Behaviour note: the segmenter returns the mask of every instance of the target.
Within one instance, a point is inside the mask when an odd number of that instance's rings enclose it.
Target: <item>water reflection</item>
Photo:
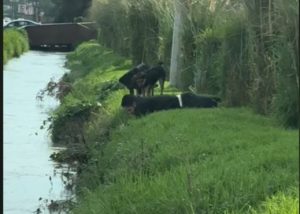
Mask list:
[[[44,88],[51,78],[58,79],[67,71],[63,66],[65,62],[65,53],[49,53],[34,51],[29,51],[19,58],[10,60],[3,70],[4,85],[4,130],[3,128],[4,137],[4,214],[20,214],[33,213],[38,207],[42,200],[60,200],[70,197],[70,193],[64,189],[64,183],[60,176],[54,176],[60,173],[60,169],[55,169],[55,164],[48,157],[55,151],[59,148],[52,147],[48,133],[45,129],[39,129],[43,121],[48,117],[47,112],[58,105],[58,102],[52,98],[46,97],[42,103],[36,100],[36,95],[40,89]],[[42,213],[48,213],[44,209]]]

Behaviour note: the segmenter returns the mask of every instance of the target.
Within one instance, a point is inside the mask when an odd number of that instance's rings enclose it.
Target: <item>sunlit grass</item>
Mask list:
[[[286,194],[282,192],[280,192],[268,198],[267,199],[267,200],[263,202],[259,209],[259,211],[253,210],[253,214],[299,214],[299,190],[298,188],[294,188]]]

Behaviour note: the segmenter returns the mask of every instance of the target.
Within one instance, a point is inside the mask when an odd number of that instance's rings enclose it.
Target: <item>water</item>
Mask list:
[[[48,158],[53,152],[60,149],[52,146],[49,134],[45,129],[39,129],[43,122],[48,116],[48,112],[57,106],[58,102],[52,98],[46,97],[43,102],[36,100],[36,96],[39,91],[45,87],[51,78],[58,79],[67,71],[63,66],[65,61],[65,53],[50,53],[35,51],[29,51],[19,58],[13,59],[4,66],[3,76],[4,82],[4,102],[3,106],[4,110],[4,126],[3,130],[4,136],[4,179],[3,183],[4,187],[4,214],[21,214],[32,213],[40,207],[43,213],[49,213],[45,208],[46,200],[59,200],[69,198],[71,193],[65,190],[61,176],[53,174],[57,165]]]

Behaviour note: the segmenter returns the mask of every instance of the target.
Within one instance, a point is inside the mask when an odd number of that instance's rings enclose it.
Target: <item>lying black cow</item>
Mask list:
[[[220,98],[214,97],[209,97],[201,96],[190,93],[185,93],[176,96],[174,95],[163,95],[151,97],[139,97],[131,95],[125,95],[122,99],[121,106],[126,109],[130,113],[139,116],[149,113],[162,110],[174,109],[183,108],[208,108],[217,107],[219,101],[220,103]]]
[[[138,65],[137,66],[130,70],[119,79],[119,82],[126,86],[128,88],[131,95],[134,95],[134,91],[136,88],[137,93],[135,94],[140,95],[141,95],[142,91],[141,87],[139,87],[140,83],[139,85],[138,82],[133,79],[134,75],[135,75],[141,72],[147,71],[149,68],[149,66],[143,63],[142,63]]]

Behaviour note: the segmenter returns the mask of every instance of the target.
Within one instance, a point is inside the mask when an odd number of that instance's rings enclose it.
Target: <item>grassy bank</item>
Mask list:
[[[24,52],[29,50],[29,45],[28,38],[26,32],[27,31],[21,30],[12,29],[8,29],[3,31],[3,64],[6,64],[8,60],[14,57],[18,57],[19,56]]]
[[[52,136],[54,142],[68,145],[68,154],[80,162],[77,183],[78,203],[72,212],[76,214],[95,213],[217,213],[299,213],[298,202],[299,171],[298,158],[298,132],[294,130],[285,130],[274,123],[273,119],[257,115],[247,108],[190,109],[159,112],[137,119],[128,115],[120,109],[121,98],[127,92],[116,80],[129,69],[131,63],[96,43],[90,42],[80,46],[68,56],[68,65],[72,71],[63,77],[62,82],[71,84],[71,91],[61,98],[61,106],[53,113]],[[167,87],[167,93],[175,93],[174,89]]]
[[[210,110],[189,109],[155,113],[141,119],[134,119],[129,121],[126,127],[121,126],[111,134],[110,142],[103,149],[96,151],[93,157],[94,164],[91,164],[82,184],[88,187],[75,213],[197,213],[250,213],[251,207],[256,207],[269,197],[278,194],[286,194],[294,200],[299,196],[292,195],[288,192],[290,188],[298,189],[298,131],[286,131],[274,126],[269,119],[257,116],[245,109],[231,109],[221,108]],[[292,203],[288,199],[286,203]]]

